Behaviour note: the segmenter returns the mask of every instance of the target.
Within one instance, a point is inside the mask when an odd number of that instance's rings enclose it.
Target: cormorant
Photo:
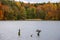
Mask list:
[[[36,32],[37,32],[37,36],[41,36],[40,35],[39,33],[42,31],[37,29]]]

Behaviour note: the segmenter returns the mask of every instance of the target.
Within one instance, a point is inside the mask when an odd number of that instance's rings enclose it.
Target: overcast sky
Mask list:
[[[48,2],[48,1],[53,2],[60,2],[60,0],[20,0],[21,1],[28,3],[27,2],[33,3],[37,3]],[[19,0],[15,0],[18,1],[19,1]]]

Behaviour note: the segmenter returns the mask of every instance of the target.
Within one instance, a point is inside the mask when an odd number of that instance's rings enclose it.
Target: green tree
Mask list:
[[[37,10],[37,18],[44,19],[45,19],[46,13],[42,10]]]
[[[24,7],[20,7],[20,8],[19,12],[17,16],[17,20],[19,20],[24,19],[22,20],[26,19],[26,11]]]
[[[34,7],[30,8],[28,8],[27,11],[27,19],[32,19],[36,18],[36,8]]]

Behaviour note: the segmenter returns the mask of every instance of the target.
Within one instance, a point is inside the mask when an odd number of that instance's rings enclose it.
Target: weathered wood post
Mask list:
[[[20,30],[19,28],[18,35],[19,37],[20,35]]]

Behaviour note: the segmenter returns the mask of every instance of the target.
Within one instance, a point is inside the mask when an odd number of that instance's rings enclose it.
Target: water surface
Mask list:
[[[0,40],[60,40],[60,21],[0,21]],[[38,38],[37,33],[36,30],[39,29],[43,31],[41,32],[39,37]],[[20,38],[18,35],[18,31],[20,27],[21,33]],[[32,37],[30,36],[33,35]]]

